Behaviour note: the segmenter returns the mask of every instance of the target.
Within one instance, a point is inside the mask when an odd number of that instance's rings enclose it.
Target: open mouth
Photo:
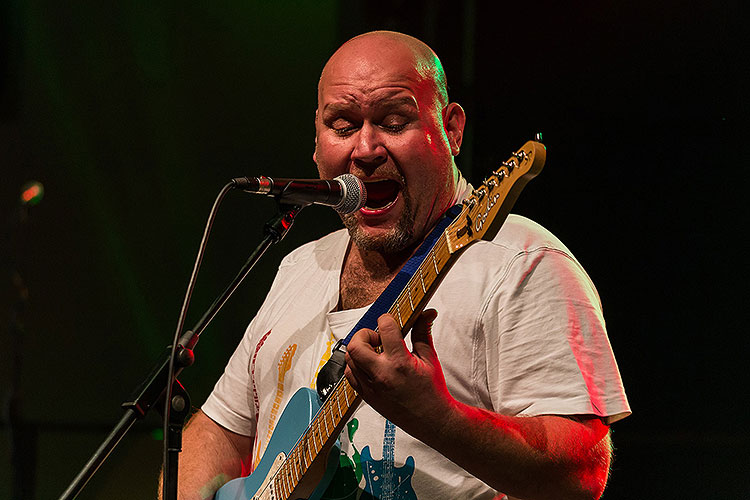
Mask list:
[[[387,208],[395,203],[401,188],[400,184],[393,180],[380,180],[372,182],[366,182],[367,200],[364,208],[370,210],[382,210]]]

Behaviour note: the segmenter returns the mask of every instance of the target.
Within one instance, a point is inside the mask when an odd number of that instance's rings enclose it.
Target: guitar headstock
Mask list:
[[[477,239],[492,239],[500,228],[525,185],[541,171],[546,159],[546,148],[542,143],[535,141],[528,141],[496,170],[464,201],[461,213],[446,230],[449,250],[453,253]]]

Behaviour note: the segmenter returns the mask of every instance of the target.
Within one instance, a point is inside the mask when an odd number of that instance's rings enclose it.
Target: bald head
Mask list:
[[[324,86],[335,82],[338,75],[343,72],[350,76],[359,74],[364,78],[372,73],[373,68],[385,71],[404,71],[411,69],[415,84],[431,86],[438,105],[442,108],[448,104],[447,85],[445,74],[440,60],[430,47],[416,38],[400,33],[388,31],[374,31],[357,36],[344,43],[331,57],[326,64],[321,74],[318,89],[319,97]]]
[[[331,179],[343,173],[352,173],[368,184],[368,205],[343,219],[356,246],[362,250],[397,254],[418,241],[457,197],[460,176],[454,158],[459,153],[466,116],[459,104],[448,101],[444,71],[435,53],[421,41],[400,33],[377,31],[358,36],[345,43],[330,58],[322,72],[318,88],[318,108],[316,112],[316,148],[313,156],[321,179]]]

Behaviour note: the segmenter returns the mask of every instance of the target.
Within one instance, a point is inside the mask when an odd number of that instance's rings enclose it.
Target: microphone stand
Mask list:
[[[190,411],[190,401],[187,392],[176,378],[183,369],[193,364],[194,358],[193,348],[198,341],[200,335],[270,246],[282,240],[292,225],[296,216],[304,206],[298,205],[289,205],[281,203],[279,207],[279,213],[264,225],[264,237],[235,277],[192,329],[185,332],[181,337],[174,355],[175,372],[172,387],[172,396],[170,404],[168,431],[164,438],[167,442],[168,450],[164,466],[164,500],[177,500],[177,482],[178,458],[181,447],[183,423]],[[60,500],[74,499],[133,425],[137,419],[143,419],[149,410],[164,397],[169,377],[168,373],[171,357],[171,346],[169,346],[147,376],[134,392],[131,398],[123,403],[122,407],[127,411],[61,496]]]

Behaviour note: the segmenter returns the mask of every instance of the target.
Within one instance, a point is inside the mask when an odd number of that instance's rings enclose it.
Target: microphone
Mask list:
[[[306,205],[316,204],[329,206],[341,214],[347,214],[358,210],[363,207],[366,202],[366,189],[364,183],[358,178],[351,174],[344,174],[331,180],[323,180],[317,179],[305,180],[262,177],[242,177],[232,179],[233,187],[248,192],[277,197],[283,202]]]

